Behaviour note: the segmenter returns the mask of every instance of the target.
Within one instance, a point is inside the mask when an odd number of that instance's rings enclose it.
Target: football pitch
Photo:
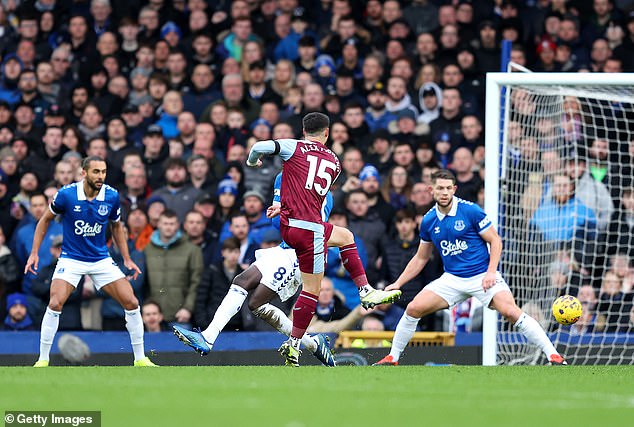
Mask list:
[[[311,366],[298,368],[274,367],[206,367],[143,368],[123,367],[54,367],[42,369],[11,367],[0,367],[0,410],[24,410],[86,410],[102,411],[102,426],[264,426],[294,427],[311,426],[512,426],[627,426],[634,420],[634,367],[549,367],[492,367],[438,366],[360,367],[344,366],[333,369]]]

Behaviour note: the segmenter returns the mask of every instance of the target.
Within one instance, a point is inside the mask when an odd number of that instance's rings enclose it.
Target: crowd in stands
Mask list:
[[[536,71],[620,72],[634,70],[634,3],[627,0],[215,0],[16,0],[0,3],[0,297],[0,313],[5,329],[39,329],[54,266],[61,253],[61,224],[52,224],[39,252],[40,268],[37,275],[22,275],[36,223],[60,187],[81,179],[80,159],[91,154],[107,159],[107,184],[119,190],[132,258],[144,273],[130,283],[141,302],[147,331],[161,331],[171,323],[206,327],[234,277],[254,261],[254,250],[280,244],[280,235],[264,214],[272,199],[272,183],[281,166],[279,159],[266,159],[261,170],[244,167],[250,146],[257,140],[301,137],[301,119],[307,112],[322,111],[332,119],[329,147],[340,157],[343,171],[334,187],[335,207],[329,221],[352,229],[371,284],[388,284],[396,279],[418,247],[418,223],[433,203],[428,188],[433,171],[449,167],[458,177],[457,197],[484,205],[484,153],[483,130],[485,72],[500,70],[500,40],[513,41],[512,60]],[[604,307],[622,303],[623,309],[602,315],[603,329],[625,331],[634,323],[631,298],[634,281],[634,196],[631,182],[615,182],[614,169],[631,178],[634,165],[634,139],[628,152],[614,160],[604,140],[587,141],[588,164],[568,164],[567,155],[528,138],[519,124],[513,168],[521,172],[523,162],[538,162],[545,178],[537,184],[529,167],[518,182],[528,233],[539,232],[541,241],[570,241],[577,230],[589,231],[609,242],[600,272],[588,273],[599,260],[583,259],[584,248],[559,245],[560,258],[550,266],[553,285],[569,291],[573,279],[582,301],[595,307],[578,326],[593,328]],[[328,249],[328,265],[313,331],[358,327],[365,316],[364,328],[393,330],[407,303],[443,270],[438,255],[404,290],[403,298],[394,305],[382,306],[369,313],[360,308],[356,288],[341,265],[337,248]],[[64,308],[59,329],[125,330],[123,310],[85,277]],[[453,309],[446,319],[441,316],[421,320],[420,330],[477,330],[477,307],[467,303]],[[245,308],[226,327],[231,330],[258,330],[266,327]],[[573,218],[589,222],[552,228],[552,217],[559,215],[562,223]],[[111,257],[121,260],[120,251],[112,244]]]

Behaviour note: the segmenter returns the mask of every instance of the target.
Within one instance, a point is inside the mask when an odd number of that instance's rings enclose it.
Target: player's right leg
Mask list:
[[[49,364],[50,350],[59,325],[59,319],[63,306],[77,286],[58,278],[54,278],[51,283],[50,292],[50,299],[41,324],[40,347],[39,357],[33,367],[47,367]]]
[[[256,265],[251,265],[244,271],[235,277],[226,295],[217,310],[212,320],[208,326],[204,331],[190,330],[177,326],[173,327],[174,333],[183,343],[191,347],[202,355],[204,355],[210,352],[218,336],[234,315],[238,313],[247,297],[249,291],[256,288],[260,282],[262,275],[260,271]]]
[[[361,305],[365,308],[372,308],[377,305],[387,303],[392,303],[398,300],[402,294],[402,291],[398,290],[387,291],[374,289],[369,283],[355,243],[353,233],[345,228],[334,225],[327,244],[339,248],[342,264],[349,274],[359,291]]]
[[[490,307],[494,309],[504,316],[511,323],[527,338],[530,343],[539,347],[547,357],[550,364],[555,365],[567,365],[566,361],[558,352],[539,323],[535,319],[524,312],[517,306],[508,286],[503,290],[498,292],[491,298]]]
[[[448,301],[431,290],[423,289],[408,305],[404,314],[398,323],[392,343],[390,354],[373,365],[379,366],[382,365],[397,365],[401,355],[416,330],[418,323],[422,317],[443,309],[449,307]]]
[[[290,337],[293,325],[292,320],[281,310],[277,307],[269,303],[277,294],[265,285],[261,283],[256,289],[253,294],[249,299],[248,304],[249,308],[255,316],[265,321],[279,332]],[[335,360],[330,348],[328,337],[321,334],[312,336],[305,332],[300,343],[311,352],[324,365],[330,367],[336,366]]]

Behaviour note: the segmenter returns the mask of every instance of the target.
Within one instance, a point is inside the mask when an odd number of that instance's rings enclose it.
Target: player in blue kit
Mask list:
[[[551,364],[567,364],[555,348],[538,322],[520,309],[516,304],[507,284],[497,269],[501,257],[502,241],[490,220],[479,206],[453,196],[457,188],[455,176],[445,169],[432,174],[431,190],[436,205],[423,217],[420,228],[420,244],[417,252],[396,281],[385,289],[399,289],[419,274],[430,258],[434,245],[439,251],[444,265],[445,273],[421,290],[408,306],[396,329],[390,353],[374,365],[397,365],[401,354],[414,333],[420,319],[424,316],[460,303],[471,297],[475,297],[486,307],[496,310],[506,318],[534,345],[538,346],[545,354]]]
[[[107,170],[105,161],[96,155],[82,160],[82,181],[65,186],[57,192],[48,210],[38,222],[33,238],[32,250],[25,267],[25,274],[29,272],[37,274],[39,260],[38,251],[51,221],[58,215],[62,215],[63,238],[62,251],[53,275],[50,290],[50,300],[42,321],[40,343],[40,356],[34,367],[45,367],[49,365],[49,354],[58,327],[60,314],[63,306],[84,275],[90,275],[97,290],[102,289],[116,300],[125,309],[126,327],[130,335],[134,356],[134,366],[155,366],[144,353],[143,334],[143,325],[138,301],[134,295],[131,285],[109,255],[106,243],[106,231],[108,223],[112,223],[112,236],[122,254],[125,267],[132,271],[135,279],[141,271],[130,257],[124,232],[123,226],[120,222],[120,201],[118,192],[104,183]]]
[[[256,261],[245,270],[234,278],[227,294],[220,305],[207,329],[201,332],[188,330],[179,326],[173,326],[174,334],[184,343],[203,355],[210,352],[217,337],[233,316],[239,312],[250,291],[254,291],[248,301],[248,308],[257,316],[285,335],[289,336],[292,328],[292,322],[283,311],[269,303],[278,295],[283,302],[294,296],[301,284],[301,277],[297,256],[294,250],[283,241],[279,246],[256,251]],[[304,333],[302,344],[311,351],[319,361],[326,366],[333,367],[337,365],[331,352],[327,336],[320,334],[313,336]],[[278,230],[280,223],[278,214],[280,209],[282,176],[280,172],[275,179],[273,205],[267,209],[267,217],[272,218],[273,224]],[[328,193],[322,207],[322,217],[326,222],[334,205],[332,195]]]

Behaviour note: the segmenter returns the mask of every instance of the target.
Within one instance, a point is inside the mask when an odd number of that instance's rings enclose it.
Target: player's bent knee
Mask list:
[[[414,302],[410,302],[407,306],[405,311],[408,316],[416,318],[420,318],[424,316],[424,312],[423,308],[418,305],[413,303]]]
[[[60,299],[54,296],[51,296],[48,306],[51,310],[61,312],[64,304],[62,303]]]
[[[139,303],[137,298],[133,296],[130,298],[128,298],[121,302],[124,309],[129,311],[134,310],[139,307]]]

